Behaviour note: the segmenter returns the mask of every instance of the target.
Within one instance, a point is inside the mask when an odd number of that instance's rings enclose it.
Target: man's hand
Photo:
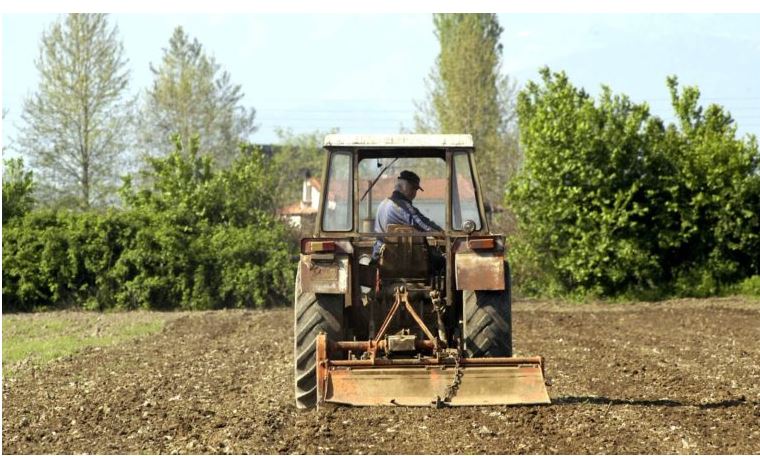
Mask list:
[[[359,260],[359,264],[365,266],[372,266],[377,264],[378,263],[378,259],[373,256],[372,256],[365,254],[361,255],[361,256]]]

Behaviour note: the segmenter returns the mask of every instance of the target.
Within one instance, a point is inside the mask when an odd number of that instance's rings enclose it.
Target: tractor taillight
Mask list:
[[[336,243],[333,241],[309,241],[306,245],[305,253],[309,254],[314,253],[335,252],[336,248]]]
[[[477,239],[469,239],[468,244],[469,248],[473,250],[487,250],[494,249],[496,244],[494,238],[479,238]]]

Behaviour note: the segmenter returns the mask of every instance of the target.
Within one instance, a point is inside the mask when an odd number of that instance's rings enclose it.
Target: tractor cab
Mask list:
[[[300,408],[330,402],[355,405],[466,405],[548,403],[541,357],[512,358],[510,278],[503,236],[490,233],[483,203],[471,135],[335,135],[325,137],[326,158],[321,198],[313,236],[302,239],[296,286],[295,316],[296,402]],[[378,210],[382,204],[396,204],[402,216],[412,209],[393,195],[403,171],[419,175],[419,189],[409,203],[439,229],[421,230],[409,223],[379,224]]]
[[[393,193],[397,178],[403,170],[411,170],[420,177],[423,189],[418,193],[414,202],[421,212],[449,232],[464,232],[464,221],[469,220],[474,223],[473,231],[487,231],[481,197],[476,192],[475,177],[472,164],[472,145],[470,135],[432,135],[436,138],[453,137],[447,140],[441,138],[437,143],[452,147],[430,147],[434,142],[430,140],[397,144],[393,147],[360,147],[361,141],[346,139],[346,135],[329,135],[325,140],[328,156],[327,176],[323,202],[324,206],[317,228],[318,232],[350,232],[361,234],[375,233],[375,218],[379,204]],[[409,137],[418,135],[398,135],[397,137]]]

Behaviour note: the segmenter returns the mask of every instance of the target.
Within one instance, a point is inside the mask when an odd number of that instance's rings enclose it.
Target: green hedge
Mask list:
[[[571,84],[565,74],[542,70],[542,84],[530,82],[518,97],[519,128],[526,161],[508,190],[506,202],[516,214],[521,231],[512,238],[516,279],[526,293],[562,294],[573,293],[612,296],[629,293],[654,297],[669,294],[703,296],[717,293],[726,286],[760,272],[760,155],[755,137],[738,140],[732,118],[720,106],[712,105],[704,109],[699,104],[699,91],[691,86],[679,91],[675,77],[667,80],[678,124],[665,125],[659,118],[650,115],[648,105],[632,103],[626,96],[613,95],[606,86],[597,101]]]
[[[150,170],[141,176],[145,184],[137,191],[128,180],[121,192],[127,208],[99,213],[35,211],[8,221],[3,227],[3,309],[7,311],[75,306],[90,309],[122,308],[171,309],[208,309],[224,307],[261,307],[288,303],[293,280],[293,269],[290,259],[292,247],[287,241],[287,228],[273,214],[271,174],[260,152],[251,148],[244,148],[240,159],[227,170],[214,170],[210,158],[198,155],[195,145],[191,151],[175,151],[166,158],[150,160]]]

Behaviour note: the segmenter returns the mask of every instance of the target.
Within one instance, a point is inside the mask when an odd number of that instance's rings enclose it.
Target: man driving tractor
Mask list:
[[[378,208],[374,228],[375,232],[386,233],[388,225],[394,224],[411,226],[420,232],[443,231],[441,227],[421,213],[412,203],[417,194],[417,190],[424,191],[420,185],[420,177],[412,171],[405,170],[400,173],[392,195],[381,202]],[[374,246],[372,256],[373,262],[378,262],[384,242],[379,238]]]
[[[393,193],[390,197],[381,202],[378,208],[375,223],[375,232],[379,232],[386,233],[388,224],[396,224],[412,226],[419,231],[423,232],[436,231],[444,231],[441,227],[421,213],[412,203],[417,194],[417,190],[424,191],[420,185],[420,179],[418,175],[411,171],[405,170],[400,173]]]

